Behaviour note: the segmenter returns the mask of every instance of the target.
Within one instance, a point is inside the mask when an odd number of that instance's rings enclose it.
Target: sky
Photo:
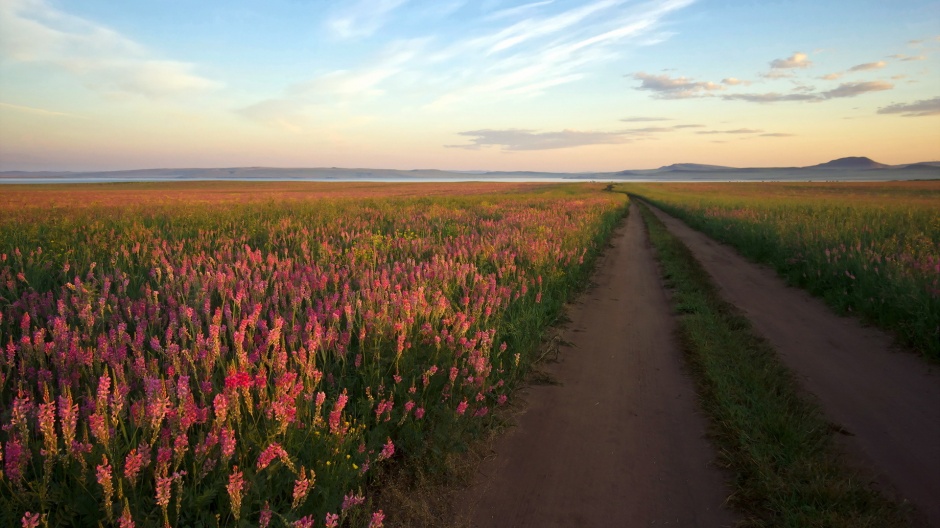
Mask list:
[[[653,168],[679,162],[751,167],[811,165],[846,156],[865,156],[890,164],[940,160],[940,1],[934,0],[588,0],[343,0],[199,0],[0,0],[0,170],[107,170],[186,167],[317,167],[584,172]]]

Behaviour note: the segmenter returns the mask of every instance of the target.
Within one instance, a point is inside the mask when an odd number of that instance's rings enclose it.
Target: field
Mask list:
[[[0,199],[0,454],[0,525],[11,526],[118,524],[122,526],[305,526],[382,525],[383,512],[372,511],[366,491],[377,473],[399,460],[431,464],[479,430],[526,372],[544,328],[556,318],[563,302],[586,279],[590,264],[625,209],[625,196],[585,186],[491,185],[407,185],[202,184],[8,188]]]
[[[811,183],[770,184],[743,183],[630,185],[627,189],[716,239],[730,244],[750,259],[770,264],[792,284],[802,287],[819,296],[839,312],[855,314],[867,321],[892,332],[902,342],[934,360],[940,359],[940,216],[940,181],[915,182],[815,184]]]

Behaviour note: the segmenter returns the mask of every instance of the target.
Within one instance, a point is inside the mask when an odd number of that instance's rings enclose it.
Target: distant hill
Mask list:
[[[885,164],[879,163],[867,157],[846,157],[834,160],[806,168],[815,169],[841,169],[862,170],[881,169],[890,168],[890,166]]]
[[[932,170],[940,169],[940,160],[935,162],[924,162],[909,164],[897,167],[899,169],[903,169]]]
[[[691,163],[677,163],[661,167],[657,170],[662,171],[720,171],[737,170],[736,168],[732,167],[714,165]]]

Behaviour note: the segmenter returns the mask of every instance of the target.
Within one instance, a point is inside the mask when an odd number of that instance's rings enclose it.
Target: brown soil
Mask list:
[[[630,217],[615,235],[594,277],[595,285],[567,312],[571,321],[563,332],[560,361],[548,366],[545,373],[559,384],[534,386],[527,390],[528,407],[516,426],[495,444],[496,456],[484,462],[474,485],[462,499],[475,527],[591,527],[669,525],[717,527],[734,524],[734,516],[722,506],[730,492],[720,471],[711,465],[716,455],[705,437],[706,421],[699,411],[693,383],[683,370],[681,356],[674,334],[674,324],[636,205],[631,207]]]
[[[734,250],[690,228],[680,221],[653,209],[672,233],[684,242],[709,274],[725,299],[738,307],[748,316],[756,330],[772,344],[785,364],[793,370],[805,389],[816,396],[828,418],[834,422],[848,452],[856,462],[866,468],[885,491],[913,504],[932,526],[940,526],[940,375],[920,357],[897,349],[889,336],[875,329],[863,327],[857,320],[836,315],[820,301],[802,290],[789,287],[771,270],[748,262]]]

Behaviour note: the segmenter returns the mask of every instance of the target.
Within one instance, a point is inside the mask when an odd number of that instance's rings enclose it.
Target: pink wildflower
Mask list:
[[[325,528],[337,528],[339,521],[339,514],[327,513],[325,516]]]
[[[119,528],[135,528],[135,524],[132,517],[131,513],[127,504],[126,503],[123,512],[119,520]]]
[[[213,403],[216,420],[220,423],[226,420],[228,412],[229,401],[225,394],[219,393],[214,397]]]
[[[111,465],[108,462],[107,456],[105,455],[101,464],[96,467],[96,480],[102,488],[104,492],[105,502],[108,507],[108,511],[110,512],[110,506],[113,492],[112,469]]]
[[[244,487],[243,473],[239,470],[237,465],[233,466],[233,470],[229,477],[229,481],[226,487],[231,503],[231,510],[233,515],[236,519],[240,519],[240,511],[242,499],[242,494]]]
[[[459,415],[463,415],[467,409],[468,405],[466,400],[463,400],[457,407],[455,412]]]
[[[313,486],[313,479],[315,479],[315,475],[311,469],[311,477],[309,480],[305,474],[305,470],[302,465],[300,473],[300,478],[296,479],[293,494],[293,499],[292,508],[296,508],[301,505],[306,498],[310,490]]]
[[[124,467],[124,476],[132,483],[135,481],[143,465],[144,458],[137,448],[135,448],[126,456]]]
[[[7,441],[5,445],[4,456],[5,477],[11,481],[16,482],[22,479],[22,473],[29,457],[29,451],[23,449],[22,445],[16,437]]]
[[[295,528],[312,528],[314,525],[313,515],[309,515],[297,520],[293,522],[291,526]]]
[[[31,513],[27,511],[23,516],[21,520],[22,526],[24,528],[36,528],[40,525],[41,519],[41,515],[38,513]]]
[[[171,486],[173,479],[172,477],[156,477],[156,502],[161,508],[165,510],[169,503],[171,495]]]
[[[270,523],[273,513],[267,500],[264,505],[264,506],[260,514],[259,520],[259,524],[260,528],[266,528]]]
[[[227,427],[222,430],[221,437],[221,449],[223,457],[226,460],[231,457],[234,453],[236,445],[235,432],[231,427]]]
[[[362,495],[355,495],[351,492],[345,496],[342,505],[342,511],[346,511],[351,508],[360,505],[364,503],[365,499]]]
[[[279,459],[286,464],[288,463],[289,459],[287,452],[277,443],[271,443],[260,455],[257,462],[257,468],[259,471],[265,469],[275,459]]]
[[[383,528],[383,523],[385,516],[382,510],[373,513],[371,520],[369,524],[369,528]]]
[[[385,460],[390,458],[394,455],[395,451],[395,447],[391,439],[388,438],[386,443],[383,448],[377,460]]]
[[[415,411],[415,418],[419,420],[423,418],[425,414],[425,411],[423,407],[418,407]]]

